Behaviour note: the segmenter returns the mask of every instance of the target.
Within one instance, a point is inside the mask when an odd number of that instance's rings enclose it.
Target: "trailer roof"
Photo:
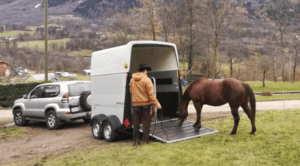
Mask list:
[[[175,54],[175,62],[176,66],[179,66],[179,63],[177,49],[175,44],[173,43],[164,42],[156,41],[132,41],[128,43],[128,44],[103,50],[97,51],[92,54],[91,71],[91,76],[100,75],[104,75],[122,73],[129,72],[130,70],[132,52],[132,48],[135,47],[146,47],[150,46],[153,47],[159,46],[157,47],[168,46],[174,48]],[[176,67],[176,69],[179,68],[180,67]]]

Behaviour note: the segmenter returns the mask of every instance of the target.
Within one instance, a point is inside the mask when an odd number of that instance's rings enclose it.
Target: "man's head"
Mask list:
[[[139,70],[139,72],[146,73],[147,75],[147,71],[151,71],[151,68],[149,67],[144,63],[142,64],[140,64],[139,68],[136,70]]]

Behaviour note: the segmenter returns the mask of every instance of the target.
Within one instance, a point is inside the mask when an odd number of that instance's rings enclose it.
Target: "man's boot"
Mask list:
[[[135,132],[134,135],[134,142],[133,146],[136,146],[140,145],[139,134],[139,132]]]

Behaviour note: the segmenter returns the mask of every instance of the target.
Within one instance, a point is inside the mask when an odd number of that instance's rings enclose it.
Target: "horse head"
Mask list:
[[[178,108],[178,125],[182,125],[187,116],[188,116],[187,107],[183,106],[185,105],[181,103],[183,102],[179,103]]]

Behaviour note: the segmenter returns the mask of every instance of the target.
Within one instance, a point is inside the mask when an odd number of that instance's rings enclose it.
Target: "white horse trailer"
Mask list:
[[[177,107],[182,97],[182,91],[180,79],[180,69],[177,49],[175,44],[171,43],[152,41],[133,41],[125,45],[95,52],[92,54],[91,67],[91,104],[92,110],[91,116],[92,134],[97,139],[103,138],[107,141],[115,141],[119,132],[123,132],[132,133],[132,105],[129,85],[132,74],[138,72],[139,63],[145,63],[152,68],[151,72],[148,72],[148,76],[153,80],[155,92],[158,100],[162,104],[163,111],[156,113],[165,117],[165,120],[159,119],[160,121],[153,123],[150,129],[150,136],[167,143],[169,143],[191,138],[198,137],[204,134],[213,133],[217,131],[207,128],[201,128],[200,132],[195,132],[191,122],[187,121],[181,126],[177,126]],[[140,131],[143,132],[142,125]],[[157,122],[161,124],[156,125]]]

